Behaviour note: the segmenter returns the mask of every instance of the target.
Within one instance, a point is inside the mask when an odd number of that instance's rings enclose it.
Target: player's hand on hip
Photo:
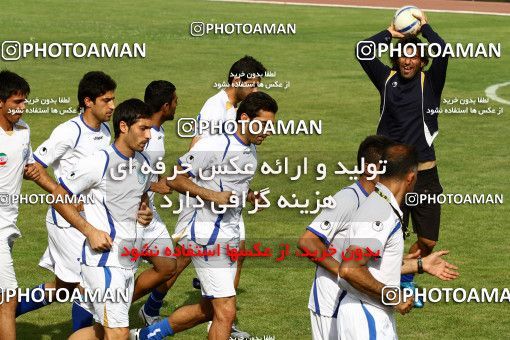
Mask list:
[[[446,255],[450,252],[446,250],[440,250],[442,251],[437,251],[423,258],[423,267],[424,271],[432,275],[437,277],[442,280],[447,281],[454,280],[459,276],[458,269],[455,265],[451,264],[443,259],[442,256]]]
[[[404,35],[403,34],[399,32],[395,29],[393,21],[392,21],[387,29],[391,34],[393,38],[397,38],[399,39],[404,37]]]
[[[113,242],[109,234],[103,231],[96,229],[94,229],[87,237],[91,247],[94,251],[103,251],[111,249]]]
[[[151,209],[149,208],[145,202],[142,202],[139,209],[137,216],[137,220],[140,224],[145,226],[150,224],[153,218],[153,213]]]
[[[398,304],[394,306],[395,310],[399,312],[402,315],[409,313],[412,308],[414,304],[414,297],[410,296],[412,297],[407,298],[407,300],[406,301],[402,301]]]

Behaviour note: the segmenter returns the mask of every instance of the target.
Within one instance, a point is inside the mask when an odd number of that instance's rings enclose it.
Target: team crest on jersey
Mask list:
[[[327,230],[331,228],[331,223],[329,221],[325,221],[320,224],[320,228],[323,230]]]
[[[76,176],[76,174],[73,170],[72,172],[68,173],[66,177],[66,178],[70,180],[74,180]]]
[[[48,150],[47,149],[46,147],[42,147],[39,153],[40,153],[41,157],[42,156],[46,155]]]
[[[193,155],[189,155],[186,160],[187,160],[187,163],[189,163],[193,161],[194,160],[194,156]]]
[[[0,167],[5,166],[7,164],[8,158],[6,154],[1,152],[0,153]]]
[[[375,231],[379,232],[382,231],[383,227],[383,223],[379,221],[376,221],[372,223],[372,227]]]

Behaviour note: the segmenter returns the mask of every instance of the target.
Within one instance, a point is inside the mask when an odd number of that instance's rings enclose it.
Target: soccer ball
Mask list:
[[[404,6],[396,11],[393,19],[393,23],[396,30],[401,33],[405,35],[415,35],[421,27],[420,21],[413,16],[413,14],[420,15],[422,14],[420,9],[414,6]]]

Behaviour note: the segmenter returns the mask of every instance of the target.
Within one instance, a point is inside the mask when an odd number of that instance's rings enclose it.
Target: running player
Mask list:
[[[15,239],[22,235],[16,225],[19,207],[18,200],[9,201],[20,194],[22,178],[28,171],[38,171],[33,165],[34,161],[30,141],[30,128],[21,118],[24,112],[26,99],[30,91],[29,85],[25,79],[10,71],[4,70],[0,72],[0,188],[2,199],[0,206],[0,300],[0,330],[1,338],[7,340],[16,340],[15,313],[17,302],[17,294],[7,301],[5,294],[7,290],[14,290],[18,288],[12,257],[12,250]],[[36,175],[32,172],[31,176]]]
[[[232,261],[226,253],[226,247],[238,248],[240,237],[239,223],[242,207],[229,208],[223,213],[215,212],[209,203],[200,208],[196,208],[186,224],[190,226],[187,231],[187,246],[193,249],[199,248],[206,252],[220,247],[220,253],[210,257],[193,257],[192,260],[201,283],[202,298],[199,304],[185,306],[178,309],[167,318],[141,330],[131,330],[132,339],[160,339],[207,321],[213,320],[208,335],[208,339],[228,339],[231,334],[231,327],[236,315],[236,304],[234,280],[236,273],[236,261]],[[235,135],[216,135],[206,139],[199,140],[190,151],[179,159],[179,163],[188,168],[188,175],[197,179],[196,184],[184,175],[178,175],[170,184],[177,191],[189,191],[199,185],[212,189],[220,189],[224,194],[233,191],[240,195],[248,192],[250,182],[253,177],[257,162],[255,145],[261,144],[268,135],[262,134],[256,135],[239,128],[240,121]],[[278,107],[275,101],[267,94],[259,92],[248,95],[241,104],[237,112],[236,120],[241,121],[274,121]],[[236,164],[242,169],[253,168],[253,173],[222,175],[216,174],[213,179],[206,180],[205,176],[210,176],[213,168],[218,166],[232,168],[230,161],[237,157]],[[203,178],[198,175],[204,174]]]

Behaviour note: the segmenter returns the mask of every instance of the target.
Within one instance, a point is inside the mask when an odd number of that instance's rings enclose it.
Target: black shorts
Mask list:
[[[405,202],[402,206],[403,218],[404,227],[409,227],[409,215],[411,215],[411,219],[414,232],[419,236],[430,240],[437,241],[439,236],[440,218],[441,207],[439,203],[430,203],[426,202],[412,206],[408,206]],[[417,194],[439,194],[443,192],[443,190],[439,181],[437,166],[430,169],[419,171],[417,176],[417,180],[413,192]]]

